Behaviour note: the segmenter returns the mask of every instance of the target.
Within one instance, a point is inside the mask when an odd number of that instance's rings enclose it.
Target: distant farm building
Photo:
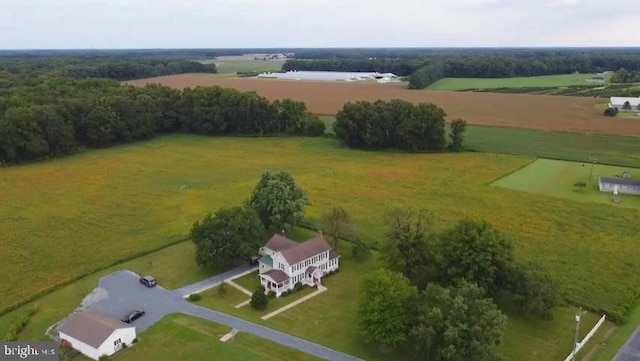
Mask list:
[[[595,76],[595,77],[588,79],[584,80],[587,82],[592,83],[602,84],[606,82],[606,79],[603,77]]]
[[[342,72],[320,71],[288,71],[284,73],[271,73],[271,72],[259,74],[257,78],[277,79],[286,80],[315,81],[344,81],[348,82],[359,81],[376,81],[380,83],[385,83],[400,82],[399,78],[397,75],[390,73],[366,72]]]
[[[629,176],[627,172],[622,178],[599,178],[599,188],[600,192],[612,193],[615,195],[621,194],[640,195],[640,181],[630,179],[630,174]]]
[[[636,98],[630,97],[610,97],[609,108],[616,108],[621,111],[640,111],[640,97]]]

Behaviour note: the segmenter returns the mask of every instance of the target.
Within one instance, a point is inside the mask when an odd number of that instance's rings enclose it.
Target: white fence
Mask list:
[[[587,335],[585,336],[583,340],[578,343],[576,349],[575,348],[576,355],[583,347],[593,336],[605,321],[607,316],[603,315],[600,319]],[[565,361],[569,361],[573,360],[574,352],[573,350],[565,359]]]

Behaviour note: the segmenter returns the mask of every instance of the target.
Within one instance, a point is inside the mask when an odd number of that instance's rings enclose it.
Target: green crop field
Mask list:
[[[633,174],[640,175],[640,169],[635,169],[595,164],[562,161],[545,159],[539,159],[526,167],[496,181],[493,185],[524,191],[566,198],[578,201],[611,204],[616,207],[635,208],[640,210],[640,197],[629,195],[619,195],[621,203],[612,203],[613,195],[609,193],[601,193],[598,188],[598,181],[599,177],[615,178],[617,176],[621,176],[624,171],[629,171]],[[587,186],[583,189],[574,187],[575,182],[584,182]]]
[[[583,162],[590,162],[593,157],[600,163],[640,168],[640,142],[637,137],[628,137],[605,135],[594,135],[565,132],[556,132],[518,128],[510,128],[475,126],[468,126],[465,135],[465,147],[471,151],[511,154]],[[333,134],[332,126],[335,120],[335,116],[320,116],[326,126],[326,134]]]
[[[358,221],[363,240],[380,243],[386,229],[381,221],[385,208],[400,202],[425,207],[434,213],[438,230],[464,217],[483,218],[514,237],[516,257],[542,263],[558,279],[563,296],[575,303],[619,314],[633,306],[636,289],[640,286],[640,267],[634,257],[640,249],[637,239],[638,210],[600,203],[580,202],[564,198],[489,186],[493,181],[530,163],[534,158],[505,155],[475,153],[423,155],[349,150],[326,138],[219,138],[177,135],[158,138],[150,141],[83,153],[75,156],[21,166],[0,168],[0,228],[2,232],[0,274],[4,275],[0,288],[0,309],[51,286],[97,268],[106,266],[133,253],[163,245],[186,235],[191,224],[207,212],[240,203],[247,198],[264,169],[281,169],[291,172],[302,187],[308,190],[312,201],[307,213],[309,220],[317,219],[321,213],[333,206],[343,205]],[[207,275],[195,269],[185,274],[185,283]],[[68,292],[81,293],[77,285]],[[155,262],[144,267],[163,267]],[[168,281],[175,287],[179,280]],[[42,307],[52,307],[43,300]]]
[[[232,61],[222,61],[217,67],[216,65],[218,73],[227,73],[250,72],[280,71],[285,61],[283,60],[236,60]]]
[[[567,75],[558,75],[530,77],[502,78],[444,78],[439,80],[427,88],[430,90],[449,90],[453,91],[469,89],[515,88],[520,87],[564,87],[574,85],[584,85],[595,84],[584,81],[591,78],[597,74],[569,74]]]

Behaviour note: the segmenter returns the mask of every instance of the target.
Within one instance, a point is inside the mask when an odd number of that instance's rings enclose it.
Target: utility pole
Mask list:
[[[592,179],[594,165],[597,163],[598,159],[593,157],[589,157],[589,160],[592,162],[591,167],[589,180],[591,181]]]

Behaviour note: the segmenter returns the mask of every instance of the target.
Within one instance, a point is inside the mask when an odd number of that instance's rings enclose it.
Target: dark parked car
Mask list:
[[[122,321],[126,323],[130,323],[136,320],[141,317],[145,314],[145,311],[143,310],[134,310],[129,314],[121,319]]]
[[[139,282],[147,287],[152,287],[156,286],[157,282],[156,281],[153,277],[149,276],[146,276],[139,279]]]

